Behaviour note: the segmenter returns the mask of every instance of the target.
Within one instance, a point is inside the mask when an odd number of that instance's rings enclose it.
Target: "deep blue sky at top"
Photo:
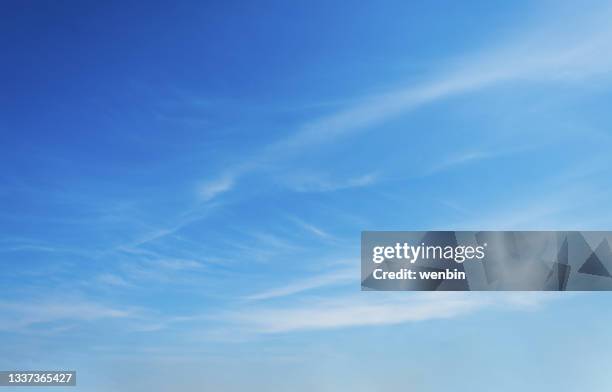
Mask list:
[[[522,27],[514,22],[528,23],[540,10],[526,3],[475,3],[459,5],[453,2],[390,2],[381,7],[372,3],[347,6],[342,2],[288,4],[284,2],[249,4],[228,2],[163,4],[115,3],[110,4],[22,2],[4,5],[2,35],[6,60],[2,64],[3,83],[6,93],[2,95],[3,146],[11,146],[1,155],[11,169],[7,181],[32,180],[54,187],[88,185],[102,197],[115,197],[119,191],[139,198],[139,189],[156,193],[160,177],[170,188],[188,192],[195,178],[212,176],[244,153],[246,157],[263,142],[271,142],[297,128],[295,124],[328,112],[335,102],[340,105],[430,77],[464,55],[499,40],[505,40]],[[4,201],[18,209],[36,208],[38,203],[23,195]],[[436,126],[447,128],[447,124],[424,124],[418,133],[433,133]],[[452,136],[440,134],[436,139],[447,140]],[[388,140],[374,148],[384,149]],[[164,198],[180,197],[165,193]],[[429,147],[417,145],[417,150]]]
[[[503,23],[522,10],[517,4],[508,10],[500,3],[495,5],[477,4],[459,6],[453,2],[432,2],[427,4],[391,3],[386,7],[364,4],[348,7],[343,3],[326,2],[315,6],[310,3],[289,4],[285,2],[248,4],[236,2],[200,3],[197,7],[186,3],[173,4],[128,2],[111,4],[32,2],[29,6],[19,3],[4,4],[2,35],[4,52],[3,83],[8,94],[2,94],[8,128],[19,128],[20,138],[11,138],[13,143],[50,142],[53,149],[71,148],[61,143],[67,139],[81,145],[73,153],[87,155],[101,150],[108,154],[103,166],[113,166],[114,158],[139,161],[155,151],[123,151],[112,143],[117,133],[150,134],[151,143],[163,136],[160,124],[147,117],[151,109],[168,94],[196,95],[204,104],[209,100],[237,100],[253,104],[306,104],[382,90],[389,83],[428,71],[438,56],[450,57],[488,40],[483,31]],[[249,114],[248,106],[237,113],[232,109],[211,114],[236,123],[247,123],[241,117]],[[112,115],[123,115],[126,123],[123,130],[113,130]],[[192,136],[175,131],[172,138],[189,144]],[[432,19],[441,9],[450,16],[432,23]],[[389,9],[401,14],[402,18],[389,18]],[[104,146],[116,147],[105,151]]]

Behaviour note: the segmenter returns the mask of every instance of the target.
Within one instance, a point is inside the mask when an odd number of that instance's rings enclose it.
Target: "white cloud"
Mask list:
[[[218,179],[204,183],[200,188],[200,195],[202,200],[207,201],[211,200],[216,196],[220,194],[224,193],[230,190],[234,187],[235,183],[235,175],[230,174],[226,174]]]
[[[286,180],[288,187],[294,191],[299,192],[328,192],[346,189],[364,187],[375,183],[378,177],[376,173],[371,173],[346,179],[331,179],[319,173],[292,173],[289,179]]]
[[[296,217],[291,217],[290,219],[294,222],[300,227],[309,232],[319,237],[324,238],[330,238],[330,235],[326,232],[320,228],[304,221]]]
[[[97,277],[97,281],[103,284],[111,286],[124,287],[129,287],[133,285],[129,284],[126,280],[119,276],[114,274],[110,274],[106,273],[108,274],[102,274]]]
[[[290,283],[286,285],[251,295],[247,297],[247,299],[256,300],[261,300],[288,296],[309,290],[346,283],[353,281],[358,281],[360,275],[358,270],[352,269],[346,269],[304,279]]]
[[[502,309],[521,310],[532,310],[546,301],[559,297],[559,295],[539,292],[529,293],[478,293],[470,292],[386,293],[369,292],[336,299],[326,299],[297,305],[293,303],[284,306],[270,307],[251,307],[228,314],[225,319],[238,330],[253,333],[271,334],[310,330],[321,330],[363,326],[376,326],[400,324],[439,319],[447,319],[463,316],[483,309],[495,307]]]
[[[610,191],[584,181],[572,180],[562,176],[551,180],[543,181],[537,186],[532,186],[529,190],[512,194],[512,196],[490,205],[468,206],[469,211],[461,220],[454,222],[445,222],[436,226],[437,229],[486,230],[549,230],[561,227],[583,230],[593,230],[601,227],[589,225],[589,219],[595,215],[605,219],[608,215],[604,207],[610,197]]]
[[[501,155],[501,153],[497,153],[480,151],[468,151],[457,155],[451,156],[446,159],[441,161],[429,169],[425,174],[431,175],[450,168],[479,161],[486,159],[497,157]]]
[[[97,303],[80,300],[63,299],[65,300],[49,300],[37,302],[33,301],[29,302],[22,301],[16,302],[10,302],[6,301],[0,302],[0,312],[2,316],[0,324],[0,330],[11,331],[20,330],[37,325],[56,322],[83,321],[93,321],[103,319],[113,319],[128,318],[133,316],[132,312],[128,310],[111,307]]]
[[[175,258],[158,258],[137,262],[133,261],[125,264],[122,267],[124,275],[128,276],[130,281],[137,282],[142,280],[146,280],[178,284],[185,284],[184,279],[190,279],[194,277],[196,272],[204,272],[206,268],[204,264],[196,260]]]
[[[149,264],[154,267],[169,270],[179,271],[184,270],[197,270],[203,268],[203,264],[195,260],[183,259],[159,259],[150,261]]]
[[[335,142],[337,138],[361,131],[432,102],[494,86],[509,81],[516,81],[524,83],[543,82],[575,82],[594,77],[609,76],[612,69],[612,30],[609,23],[611,11],[608,7],[582,16],[574,14],[571,19],[577,22],[569,29],[562,23],[548,20],[512,42],[469,56],[463,61],[422,83],[405,88],[401,88],[379,95],[364,98],[357,104],[297,127],[296,131],[268,146],[246,164],[239,165],[227,171],[223,177],[206,185],[201,192],[203,200],[209,200],[231,188],[240,176],[261,169],[261,162],[269,163],[270,157],[283,157],[313,146]],[[293,184],[294,189],[300,191],[328,191],[350,186],[364,186],[373,183],[371,179],[365,178],[360,181],[351,180],[334,183],[312,180],[299,184]]]

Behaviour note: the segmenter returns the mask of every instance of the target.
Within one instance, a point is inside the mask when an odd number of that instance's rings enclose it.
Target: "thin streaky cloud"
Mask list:
[[[96,280],[101,284],[116,287],[120,287],[124,288],[131,287],[134,286],[128,282],[120,276],[113,274],[108,273],[106,274],[102,274],[98,276]]]
[[[127,309],[121,309],[94,302],[82,300],[67,300],[50,300],[37,302],[17,301],[13,302],[5,301],[0,302],[0,308],[2,315],[0,319],[0,330],[7,331],[18,331],[31,327],[55,322],[80,321],[91,321],[103,319],[123,319],[135,316],[134,311]]]
[[[393,295],[377,295],[386,293],[366,293],[341,298],[320,300],[299,305],[294,304],[274,307],[262,307],[245,309],[226,315],[226,321],[238,330],[248,333],[265,334],[285,333],[312,330],[323,330],[355,327],[393,325],[431,320],[456,318],[481,310],[495,307],[508,310],[532,310],[544,302],[558,297],[544,293],[483,293],[452,293],[435,292],[431,293],[392,293]]]
[[[334,142],[339,137],[355,133],[433,102],[450,97],[475,91],[513,80],[528,82],[566,81],[571,82],[591,77],[608,75],[612,67],[611,43],[612,29],[602,14],[610,15],[610,10],[606,9],[583,21],[585,27],[574,36],[568,38],[565,26],[539,27],[516,42],[469,57],[453,69],[439,75],[422,84],[359,100],[364,102],[303,125],[290,135],[266,147],[246,164],[240,164],[206,185],[201,199],[207,201],[231,189],[241,176],[260,169],[264,162],[269,163],[270,157],[280,157],[308,147]]]
[[[308,223],[303,220],[296,217],[290,217],[290,218],[296,225],[305,230],[319,237],[324,238],[329,238],[331,237],[329,233],[328,233],[322,229],[312,224]]]
[[[286,285],[250,295],[245,299],[254,300],[263,300],[289,296],[307,291],[330,286],[336,286],[359,280],[359,271],[353,268],[331,272],[289,283]]]
[[[208,201],[212,199],[219,194],[226,192],[232,189],[235,184],[235,180],[234,175],[227,175],[212,181],[208,182],[201,185],[200,190],[200,195],[203,201]]]
[[[284,181],[288,188],[296,192],[306,193],[329,192],[355,188],[365,187],[373,184],[377,182],[379,176],[375,173],[370,173],[363,175],[346,179],[336,179],[328,178],[320,173],[292,173],[289,179]]]
[[[589,226],[588,217],[585,213],[586,206],[593,206],[597,203],[605,204],[610,197],[610,190],[602,190],[586,182],[573,181],[570,185],[562,179],[554,176],[547,181],[542,181],[541,186],[524,193],[513,196],[511,200],[503,200],[495,205],[487,207],[480,206],[477,213],[473,212],[468,214],[460,221],[447,223],[433,228],[443,230],[451,228],[465,230],[549,230],[555,227],[562,227],[566,230],[588,230],[593,228]],[[603,217],[610,215],[605,213],[598,213],[596,216]],[[568,222],[572,222],[569,228]]]
[[[474,149],[454,154],[441,158],[438,163],[423,172],[424,175],[432,175],[437,173],[446,171],[450,169],[486,160],[490,160],[525,152],[535,147],[532,145],[527,147],[519,147],[511,149],[498,150],[488,149]]]

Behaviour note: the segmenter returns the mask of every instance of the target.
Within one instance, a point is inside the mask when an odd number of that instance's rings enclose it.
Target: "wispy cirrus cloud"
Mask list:
[[[129,287],[133,286],[122,277],[118,275],[109,273],[101,274],[95,278],[97,282],[107,286],[120,287],[127,288],[125,287]]]
[[[450,157],[436,164],[427,170],[425,174],[429,175],[437,173],[453,167],[455,167],[481,161],[484,160],[498,157],[502,155],[502,152],[497,152],[474,150],[472,151],[467,151]]]
[[[349,269],[344,269],[314,276],[289,283],[285,285],[257,293],[248,296],[247,299],[254,300],[262,300],[289,296],[311,290],[331,286],[336,286],[359,280],[359,271],[353,267]]]
[[[324,330],[354,327],[393,325],[441,319],[449,319],[464,316],[481,310],[495,308],[503,310],[532,310],[546,302],[560,297],[555,293],[459,293],[432,292],[428,293],[364,293],[331,299],[312,300],[298,304],[292,303],[288,305],[250,308],[226,314],[225,321],[238,331],[249,333],[264,334],[286,333],[313,330]]]
[[[212,199],[216,196],[222,193],[226,192],[230,190],[234,187],[235,183],[235,175],[229,174],[226,175],[211,181],[206,182],[200,186],[200,196],[203,201],[208,201]]]
[[[550,17],[512,42],[506,42],[466,57],[421,83],[362,98],[355,104],[330,114],[298,126],[285,137],[267,146],[249,159],[224,172],[217,178],[204,184],[200,192],[202,200],[208,201],[232,189],[240,177],[261,170],[272,160],[278,160],[306,149],[324,144],[335,143],[338,138],[352,135],[428,104],[455,96],[477,91],[511,81],[523,83],[574,82],[596,77],[607,77],[612,69],[612,30],[608,21],[612,13],[612,8],[606,7],[578,18],[574,15],[576,23],[571,32],[564,25]],[[315,190],[324,191],[336,190],[342,187],[343,181],[339,180],[335,184],[313,182],[294,185],[293,189],[299,191]],[[487,158],[486,153],[477,152],[455,162],[460,165],[470,160]],[[365,176],[363,181],[347,180],[345,186],[369,185],[375,182]],[[441,170],[451,166],[436,168]]]
[[[0,302],[0,308],[2,315],[0,319],[0,330],[9,331],[23,331],[29,328],[46,324],[60,322],[82,322],[99,320],[104,319],[126,319],[135,316],[134,310],[120,308],[80,299],[50,299],[39,301],[4,301]]]
[[[370,173],[363,175],[341,179],[326,178],[328,177],[319,173],[293,173],[285,182],[289,188],[297,192],[302,192],[306,193],[311,192],[328,192],[340,190],[365,187],[375,183],[378,177],[377,173]]]
[[[168,258],[160,258],[156,259],[150,259],[137,262],[132,260],[131,262],[123,264],[121,268],[121,273],[131,281],[151,281],[172,283],[173,282],[185,282],[181,279],[193,278],[195,273],[203,273],[206,269],[204,264],[199,261],[190,259]]]
[[[291,220],[297,225],[308,232],[309,232],[319,237],[324,238],[329,238],[331,237],[329,233],[319,227],[318,227],[299,218],[295,217],[290,217]]]

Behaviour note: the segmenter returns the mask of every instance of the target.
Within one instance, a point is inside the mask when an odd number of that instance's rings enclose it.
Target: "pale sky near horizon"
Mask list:
[[[0,265],[0,369],[77,369],[79,386],[70,391],[386,391],[604,391],[612,387],[607,372],[612,341],[609,293],[380,293],[359,291],[359,239],[361,230],[496,229],[611,230],[612,154],[612,4],[601,2],[453,2],[427,2],[163,2],[6,1],[0,5],[1,78],[0,109]]]

